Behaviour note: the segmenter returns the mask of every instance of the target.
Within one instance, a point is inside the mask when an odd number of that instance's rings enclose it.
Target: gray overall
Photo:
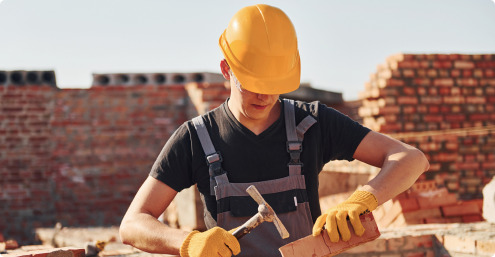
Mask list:
[[[306,189],[304,175],[300,174],[303,165],[300,161],[300,155],[302,151],[302,144],[304,133],[317,121],[312,117],[308,115],[296,126],[295,121],[294,100],[283,99],[284,106],[285,124],[287,136],[287,150],[291,158],[288,164],[289,176],[272,180],[248,183],[230,183],[227,177],[227,172],[222,169],[221,165],[222,159],[220,153],[216,151],[211,140],[202,118],[198,116],[192,120],[206,156],[209,167],[211,194],[216,196],[217,204],[227,205],[228,210],[217,214],[217,224],[207,224],[208,229],[216,225],[228,230],[240,226],[250,218],[257,213],[257,204],[246,192],[247,187],[254,185],[273,209],[290,234],[289,238],[282,240],[273,223],[265,222],[254,229],[248,234],[239,240],[241,247],[241,252],[238,256],[262,257],[281,256],[277,248],[311,234],[313,224]]]

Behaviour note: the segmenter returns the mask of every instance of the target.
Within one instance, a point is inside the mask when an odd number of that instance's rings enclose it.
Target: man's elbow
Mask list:
[[[128,222],[124,219],[121,224],[119,228],[119,235],[122,242],[123,243],[128,245],[132,243],[131,242],[129,235],[129,229]]]
[[[415,162],[418,168],[418,172],[420,172],[420,174],[426,171],[430,168],[430,165],[428,160],[425,154],[420,150],[416,148],[414,148],[413,152],[414,160],[414,164]]]

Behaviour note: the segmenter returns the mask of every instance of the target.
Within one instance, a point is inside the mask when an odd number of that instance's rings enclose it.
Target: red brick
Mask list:
[[[466,96],[466,103],[471,104],[485,104],[486,102],[486,98],[481,96]]]
[[[473,203],[477,205],[478,205],[478,207],[481,211],[483,208],[483,199],[471,199],[473,200],[468,200],[464,201],[464,203],[469,204]]]
[[[443,115],[425,115],[423,118],[424,121],[427,122],[442,122],[444,119]]]
[[[355,235],[350,222],[348,222],[348,225],[351,229],[351,238],[349,241],[345,242],[341,240],[335,244],[331,242],[326,232],[322,231],[321,235],[315,237],[311,235],[295,241],[279,248],[279,250],[284,257],[313,257],[334,256],[344,251],[373,240],[379,237],[380,233],[372,214],[372,213],[361,216],[361,221],[365,229],[363,236],[359,237]]]
[[[438,73],[436,69],[428,69],[426,72],[426,76],[433,78],[438,76]]]
[[[481,69],[475,69],[474,72],[474,77],[477,78],[482,78],[483,76],[483,70]]]
[[[404,95],[416,95],[417,93],[416,94],[416,89],[411,87],[403,87],[402,90]]]
[[[436,207],[452,205],[456,203],[457,202],[457,198],[455,194],[448,194],[444,195],[431,197],[419,197],[417,198],[418,204],[421,209],[427,209]]]
[[[11,250],[19,248],[19,245],[17,241],[12,239],[10,239],[5,241],[5,249],[7,250]]]
[[[433,80],[433,86],[446,86],[450,87],[454,86],[454,80],[451,78],[438,78]]]
[[[412,220],[423,219],[433,217],[440,217],[443,215],[442,214],[439,208],[431,208],[429,209],[422,209],[415,211],[404,213],[402,214],[406,220]]]
[[[495,170],[495,162],[493,161],[485,161],[484,163],[483,161],[481,165],[482,169],[491,169]]]
[[[450,95],[451,93],[451,91],[449,87],[439,87],[439,94],[442,95]]]
[[[468,61],[454,61],[454,68],[459,69],[474,69],[475,67],[475,66],[474,62]]]
[[[443,162],[449,162],[457,160],[458,156],[458,154],[456,153],[451,153],[441,152],[432,157],[434,161]]]
[[[463,104],[465,102],[465,98],[462,96],[444,96],[443,99],[443,103],[448,104]]]
[[[400,113],[400,106],[387,106],[379,108],[379,115],[393,114],[397,114]]]
[[[428,112],[431,113],[436,113],[434,114],[438,113],[440,109],[439,106],[433,105],[429,106],[428,107]],[[441,102],[441,99],[440,100]]]
[[[480,177],[463,177],[462,179],[461,177],[460,184],[462,186],[476,186],[481,184],[482,182],[482,178]]]
[[[452,66],[452,62],[450,61],[435,61],[432,64],[434,69],[435,68],[451,68]]]
[[[461,71],[457,69],[453,69],[452,71],[451,69],[451,77],[460,77],[461,75]]]
[[[413,106],[407,105],[409,106],[403,106],[402,109],[402,113],[405,114],[411,114],[416,113],[416,108],[417,107]]]
[[[405,84],[404,80],[396,79],[387,79],[385,82],[386,86],[395,87],[400,87],[405,86]]]
[[[462,76],[465,77],[472,77],[473,71],[474,70],[468,69],[464,69],[466,70],[462,70]]]
[[[417,86],[422,86],[427,87],[431,85],[431,80],[427,78],[414,78],[413,80],[413,84]]]
[[[462,218],[460,217],[451,217],[447,218],[441,217],[428,217],[430,218],[425,218],[425,224],[439,224],[456,223],[460,223],[462,222]]]
[[[440,171],[441,169],[441,164],[439,163],[430,163],[430,167],[428,171],[432,172],[436,171]]]
[[[495,86],[495,79],[480,79],[479,84],[481,85],[479,86],[491,87]]]
[[[445,120],[451,122],[461,122],[466,120],[466,116],[463,114],[449,114],[445,115]]]
[[[462,216],[462,222],[464,223],[468,223],[484,221],[484,220],[481,215],[466,215]]]
[[[483,68],[495,68],[495,61],[480,61],[476,63],[476,67]]]
[[[411,190],[413,193],[417,193],[426,192],[433,190],[437,190],[438,185],[437,185],[436,181],[432,180],[427,180],[429,181],[418,181],[411,186]]]
[[[409,104],[414,105],[418,103],[418,99],[417,97],[407,96],[399,96],[397,99],[397,103],[401,105],[405,104]]]
[[[440,96],[420,96],[420,100],[421,104],[442,104],[442,97]]]
[[[398,199],[393,201],[398,201],[401,207],[402,212],[406,212],[418,210],[420,208],[418,204],[417,199],[413,198],[405,198],[401,199]]]
[[[475,87],[473,86],[478,86],[479,83],[477,79],[471,78],[460,78],[455,80],[457,85],[462,87],[466,86]]]
[[[464,162],[460,163],[456,163],[456,168],[459,170],[475,170],[479,168],[480,164],[477,162]]]
[[[490,114],[470,114],[469,116],[469,120],[476,121],[480,121],[489,120],[490,118]]]
[[[406,131],[414,131],[416,127],[415,123],[411,122],[407,122],[403,124],[403,130]]]
[[[455,205],[449,206],[442,206],[441,208],[443,215],[447,217],[456,216],[473,215],[482,213],[479,207],[476,203],[462,203],[462,202]]]
[[[433,95],[438,95],[438,88],[434,87],[430,87],[428,90],[429,95],[435,96]]]
[[[452,87],[451,90],[451,95],[461,95],[461,88],[459,87]]]

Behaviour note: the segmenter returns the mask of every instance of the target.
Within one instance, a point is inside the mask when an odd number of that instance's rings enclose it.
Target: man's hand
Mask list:
[[[326,229],[330,239],[334,243],[339,241],[339,231],[343,241],[348,241],[351,236],[350,231],[347,225],[347,218],[348,216],[356,235],[361,236],[365,230],[359,218],[359,215],[371,212],[377,207],[378,203],[375,196],[371,193],[366,191],[356,191],[345,201],[334,207],[327,210],[317,219],[313,228],[313,236],[319,236],[325,224]]]
[[[240,253],[240,246],[238,241],[232,234],[220,227],[215,227],[204,232],[192,231],[185,239],[180,249],[180,255],[184,257],[198,257],[200,256],[205,257],[216,256],[229,257],[233,254],[236,255]]]

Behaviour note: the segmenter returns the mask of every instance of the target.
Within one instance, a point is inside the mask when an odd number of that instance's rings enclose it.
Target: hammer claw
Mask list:
[[[284,239],[288,238],[290,236],[289,233],[285,227],[282,223],[278,218],[276,215],[273,221],[275,226],[276,226],[277,230],[280,234],[281,238]]]

